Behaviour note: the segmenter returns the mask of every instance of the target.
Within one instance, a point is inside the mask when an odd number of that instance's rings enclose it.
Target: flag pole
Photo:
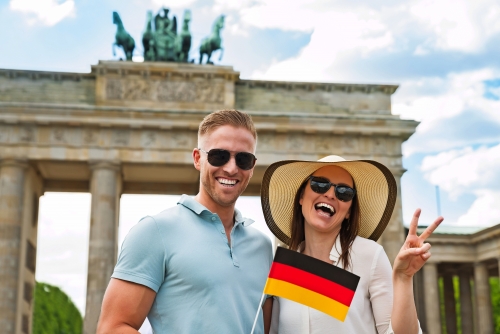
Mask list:
[[[263,293],[258,307],[257,311],[250,334],[253,334],[254,332],[254,331],[260,310],[262,308],[262,304],[265,294],[266,293]]]

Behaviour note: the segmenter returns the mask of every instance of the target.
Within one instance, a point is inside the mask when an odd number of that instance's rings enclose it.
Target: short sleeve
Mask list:
[[[131,229],[124,240],[112,277],[146,286],[157,292],[159,289],[165,277],[166,270],[165,261],[165,250],[155,219],[149,216],[144,218]]]

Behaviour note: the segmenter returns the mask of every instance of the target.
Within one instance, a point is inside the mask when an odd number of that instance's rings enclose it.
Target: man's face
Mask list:
[[[242,152],[254,153],[256,143],[250,131],[240,127],[237,128],[229,125],[225,125],[215,129],[213,132],[201,138],[200,144],[200,148],[207,152],[213,149],[224,149],[231,152],[231,158],[225,165],[218,167],[212,166],[207,160],[207,154],[197,149],[193,154],[195,166],[200,172],[200,176],[201,186],[200,191],[204,197],[215,205],[225,207],[234,205],[237,199],[246,188],[253,173],[253,168],[249,170],[243,170],[236,165],[234,154]]]

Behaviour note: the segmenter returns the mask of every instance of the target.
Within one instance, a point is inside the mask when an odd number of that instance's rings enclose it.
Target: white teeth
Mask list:
[[[219,178],[218,181],[219,183],[229,185],[234,185],[236,184],[236,180],[231,180]]]
[[[335,213],[335,209],[331,205],[324,203],[319,203],[315,205],[315,208],[318,209],[321,207],[327,208],[331,213],[333,215]]]

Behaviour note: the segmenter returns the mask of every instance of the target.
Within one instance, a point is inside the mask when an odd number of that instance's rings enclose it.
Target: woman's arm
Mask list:
[[[403,245],[394,262],[393,269],[393,289],[394,293],[393,302],[393,308],[391,316],[392,327],[395,334],[404,333],[415,334],[419,333],[419,327],[413,293],[413,276],[425,263],[431,256],[430,250],[431,245],[424,242],[440,224],[443,220],[442,216],[438,218],[418,237],[416,233],[421,210],[417,209],[410,224],[409,233]]]

